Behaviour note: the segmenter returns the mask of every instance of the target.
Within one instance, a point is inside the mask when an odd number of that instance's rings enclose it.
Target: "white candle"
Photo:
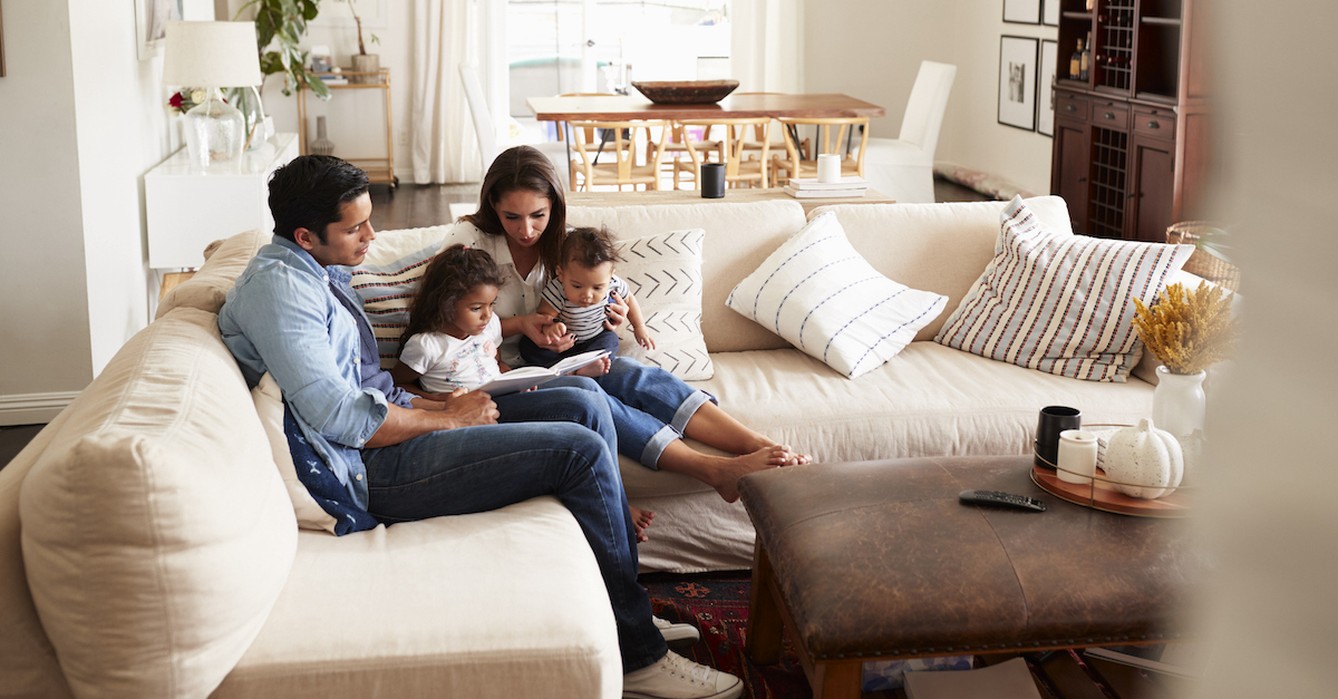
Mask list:
[[[1095,474],[1098,445],[1095,433],[1083,430],[1066,430],[1060,433],[1058,448],[1057,467],[1057,474],[1060,480],[1070,483],[1085,485],[1091,483]]]
[[[836,154],[819,154],[817,162],[817,178],[819,182],[826,183],[830,183],[839,182],[841,178],[841,171],[840,156]]]

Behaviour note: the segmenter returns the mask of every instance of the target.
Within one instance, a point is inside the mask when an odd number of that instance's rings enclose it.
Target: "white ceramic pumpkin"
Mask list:
[[[1102,464],[1106,475],[1116,490],[1135,498],[1154,499],[1169,495],[1180,485],[1184,472],[1183,456],[1180,444],[1169,432],[1156,428],[1149,419],[1142,419],[1137,426],[1120,429],[1110,436]]]

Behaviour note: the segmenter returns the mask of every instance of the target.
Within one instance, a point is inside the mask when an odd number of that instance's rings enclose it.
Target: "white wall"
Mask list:
[[[1001,35],[1055,39],[1055,27],[1002,22],[1001,0],[955,0],[951,3],[932,0],[846,0],[839,3],[808,0],[805,4],[804,40],[805,90],[811,92],[842,92],[885,106],[888,115],[871,123],[872,135],[896,138],[903,113],[921,59],[955,64],[958,69],[935,158],[991,173],[1035,192],[1049,192],[1051,137],[997,124],[998,59]]]
[[[148,312],[141,175],[168,153],[166,118],[159,85],[160,59],[138,61],[133,3],[107,3],[102,0],[63,0],[59,2],[7,2],[4,7],[7,75],[0,82],[0,197],[6,220],[3,233],[5,272],[0,278],[4,330],[0,339],[0,424],[46,421],[95,375],[125,341],[146,324]]]

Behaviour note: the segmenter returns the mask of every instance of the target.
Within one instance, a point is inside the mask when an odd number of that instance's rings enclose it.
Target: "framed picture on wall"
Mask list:
[[[999,70],[998,123],[1030,131],[1035,130],[1036,122],[1037,49],[1038,38],[1005,35],[1001,37]]]
[[[3,9],[1,4],[0,7],[0,77],[4,77],[6,75],[3,38],[4,37],[3,24]]]
[[[1012,23],[1035,24],[1041,24],[1041,6],[1042,0],[1003,0],[1003,21]]]
[[[1039,69],[1037,75],[1039,96],[1037,102],[1038,113],[1037,120],[1037,132],[1047,136],[1054,136],[1054,80],[1056,76],[1058,50],[1056,41],[1050,40],[1042,40],[1040,46],[1040,56]]]
[[[161,53],[168,22],[180,20],[215,20],[212,0],[135,0],[136,23],[138,46],[138,58],[142,61]]]
[[[1060,14],[1060,0],[1042,0],[1042,24],[1057,27]]]

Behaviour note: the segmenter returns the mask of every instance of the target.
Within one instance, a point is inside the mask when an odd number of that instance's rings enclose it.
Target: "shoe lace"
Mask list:
[[[670,673],[684,678],[695,683],[706,686],[710,686],[715,670],[707,666],[694,662],[670,651],[666,656],[666,668]]]

